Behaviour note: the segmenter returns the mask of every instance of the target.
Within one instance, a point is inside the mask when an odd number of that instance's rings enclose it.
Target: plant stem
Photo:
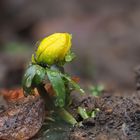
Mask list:
[[[47,109],[50,110],[54,108],[53,102],[51,98],[48,93],[44,87],[44,85],[39,85],[37,88],[38,91],[40,95],[45,102]]]

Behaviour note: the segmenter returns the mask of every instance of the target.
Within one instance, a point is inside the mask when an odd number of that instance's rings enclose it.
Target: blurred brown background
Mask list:
[[[34,50],[37,41],[50,34],[56,32],[70,32],[73,36],[73,48],[78,58],[69,66],[67,66],[68,71],[73,75],[78,75],[83,83],[88,84],[102,83],[111,88],[119,90],[130,90],[135,88],[134,83],[134,75],[133,71],[134,67],[138,65],[140,61],[140,1],[138,0],[68,0],[22,0],[1,0],[0,3],[0,87],[3,88],[8,87],[8,88],[20,86],[23,73],[26,65],[30,58],[31,54]]]

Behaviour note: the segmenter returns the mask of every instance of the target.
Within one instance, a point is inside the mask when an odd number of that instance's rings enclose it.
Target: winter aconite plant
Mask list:
[[[34,94],[34,90],[37,89],[42,98],[45,100],[48,110],[54,110],[59,115],[66,121],[69,123],[73,124],[73,125],[77,123],[77,122],[73,116],[67,111],[67,107],[71,104],[71,100],[70,95],[72,91],[76,89],[83,93],[85,93],[84,92],[76,82],[65,72],[64,67],[63,67],[65,63],[71,62],[75,57],[74,53],[71,51],[71,47],[72,43],[71,44],[72,36],[68,33],[55,33],[43,39],[38,46],[35,52],[32,56],[32,59],[27,69],[23,78],[23,86],[24,92],[26,96],[32,94]]]

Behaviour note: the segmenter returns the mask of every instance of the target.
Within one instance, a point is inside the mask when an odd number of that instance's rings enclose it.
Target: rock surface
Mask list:
[[[11,99],[10,101],[9,96],[5,96],[3,97],[6,98],[6,99],[8,107],[0,113],[0,139],[9,140],[26,140],[32,137],[38,132],[42,125],[43,124],[45,112],[45,108],[43,100],[38,96],[34,96],[22,97],[21,98],[17,97],[17,99]],[[9,92],[11,95],[16,93],[16,94],[20,94],[21,91],[19,90],[15,91]]]

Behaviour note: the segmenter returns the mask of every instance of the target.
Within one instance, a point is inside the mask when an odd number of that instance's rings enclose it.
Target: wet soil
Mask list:
[[[140,95],[136,94],[129,97],[109,96],[103,95],[105,96],[99,97],[95,97],[88,95],[81,97],[77,95],[74,95],[73,100],[73,104],[71,108],[72,111],[78,121],[83,121],[82,124],[84,125],[80,126],[76,126],[71,130],[70,135],[70,140],[140,140]],[[84,107],[87,110],[91,111],[97,108],[101,110],[97,113],[95,118],[91,118],[84,120],[78,115],[76,111],[78,106]]]
[[[42,131],[46,132],[45,135],[37,135],[32,139],[39,140],[47,140],[45,139],[52,140],[140,140],[140,96],[139,92],[135,92],[137,93],[125,97],[119,96],[114,96],[110,94],[106,93],[99,97],[97,97],[87,94],[82,96],[79,94],[73,94],[72,97],[73,102],[69,110],[74,116],[78,122],[82,121],[82,125],[77,125],[69,129],[69,126],[63,125],[60,121],[52,122],[47,121],[43,124],[46,125]],[[0,123],[1,127],[0,128],[0,138],[6,139],[10,137],[11,140],[17,139],[27,139],[33,136],[39,130],[43,123],[42,117],[41,117],[44,111],[40,110],[43,108],[39,105],[43,103],[40,99],[36,98],[35,100],[31,98],[23,101],[22,96],[20,96],[16,105],[11,102],[9,107],[9,103],[4,107],[9,108],[5,111],[2,111],[0,117],[1,122],[7,122],[5,123]],[[77,112],[79,106],[84,108],[88,111],[92,111],[98,108],[99,110],[94,118],[90,118],[83,120]],[[12,97],[6,96],[7,100],[11,99],[15,100],[15,96],[14,93]],[[10,124],[10,128],[6,126],[6,124]],[[28,129],[29,130],[24,132],[22,131]],[[9,114],[8,116],[3,114]],[[21,129],[25,127],[27,129]],[[28,119],[29,121],[31,123],[28,123]],[[60,124],[55,123],[60,122]],[[24,133],[24,138],[22,137]]]
[[[47,121],[49,120],[44,121],[44,116],[45,110],[42,99],[38,97],[31,97],[25,98],[20,90],[15,92],[8,92],[11,94],[7,94],[7,92],[3,92],[3,96],[7,102],[0,102],[0,118],[0,138],[6,139],[10,138],[11,140],[28,139],[34,136],[32,140],[92,140],[140,140],[140,66],[136,70],[136,86],[137,90],[135,93],[131,94],[126,93],[121,95],[117,93],[118,94],[104,92],[100,97],[93,96],[89,94],[82,95],[74,93],[72,95],[72,103],[68,111],[71,112],[76,119],[80,123],[72,128],[63,122],[60,122],[59,118],[55,121]],[[95,117],[90,118],[83,120],[81,116],[77,112],[78,107],[86,108],[85,109],[90,112],[98,108],[99,110]],[[34,135],[39,131],[39,133],[35,137]],[[6,124],[10,125],[8,128]]]

